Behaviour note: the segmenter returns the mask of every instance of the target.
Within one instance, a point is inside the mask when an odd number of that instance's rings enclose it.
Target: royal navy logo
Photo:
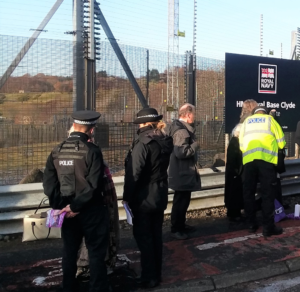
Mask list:
[[[258,92],[261,93],[276,94],[277,92],[277,65],[265,64],[259,64],[259,69],[258,88]]]

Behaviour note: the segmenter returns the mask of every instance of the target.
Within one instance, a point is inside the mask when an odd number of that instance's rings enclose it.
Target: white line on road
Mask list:
[[[200,245],[196,246],[197,249],[202,250],[206,250],[210,249],[223,245],[230,244],[238,242],[245,241],[249,239],[253,239],[262,237],[262,233],[256,233],[258,234],[254,234],[241,237],[237,237],[229,239],[224,240],[220,242],[213,242]],[[290,227],[284,229],[284,233],[287,233],[295,231],[300,229],[300,227]]]

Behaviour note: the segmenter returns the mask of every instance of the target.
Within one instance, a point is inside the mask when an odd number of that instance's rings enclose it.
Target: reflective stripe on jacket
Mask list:
[[[278,149],[283,149],[286,143],[283,132],[279,124],[275,120],[272,116],[267,115],[263,114],[256,114],[247,118],[244,122],[241,128],[239,139],[240,143],[240,148],[243,154],[243,164],[249,163],[256,159],[265,161],[277,165],[278,159]]]

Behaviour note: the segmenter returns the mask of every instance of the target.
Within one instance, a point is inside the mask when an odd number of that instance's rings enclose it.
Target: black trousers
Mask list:
[[[277,176],[275,168],[273,164],[266,162],[262,160],[255,160],[251,162],[244,165],[243,178],[243,185],[244,207],[247,218],[250,225],[256,224],[256,218],[255,197],[256,187],[258,180],[261,186],[262,202],[263,226],[265,230],[271,230],[274,226],[274,201],[277,188]]]
[[[173,204],[171,214],[171,232],[183,232],[185,227],[186,217],[186,213],[188,209],[190,203],[191,197],[191,191],[175,191],[175,193],[173,199]]]
[[[83,238],[85,236],[85,242],[88,250],[90,265],[90,292],[108,292],[109,290],[105,260],[108,245],[109,227],[109,220],[107,206],[101,206],[92,206],[86,209],[73,218],[65,218],[62,226],[63,248],[63,259],[62,263],[63,271],[63,292],[73,292],[77,290],[75,278],[77,269],[77,261],[78,251]]]
[[[162,240],[162,227],[164,216],[164,211],[160,211],[151,213],[146,213],[138,211],[137,210],[134,214],[133,223],[133,234],[136,241],[139,249],[141,253],[141,266],[142,270],[141,274],[141,278],[146,281],[155,280],[159,280],[159,282],[161,278],[162,262],[162,251],[163,247]]]

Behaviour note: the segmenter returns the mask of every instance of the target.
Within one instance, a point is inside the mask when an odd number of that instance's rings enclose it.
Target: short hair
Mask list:
[[[179,110],[179,117],[186,117],[187,114],[195,112],[195,106],[191,104],[187,103],[183,105]]]
[[[240,123],[243,123],[244,120],[251,115],[252,115],[252,110],[259,105],[257,103],[255,100],[251,99],[248,99],[243,102],[243,104],[242,109],[240,117]]]
[[[85,133],[86,133],[96,126],[95,124],[89,125],[83,125],[75,123],[72,125],[74,126],[73,130],[75,131],[79,131]]]

